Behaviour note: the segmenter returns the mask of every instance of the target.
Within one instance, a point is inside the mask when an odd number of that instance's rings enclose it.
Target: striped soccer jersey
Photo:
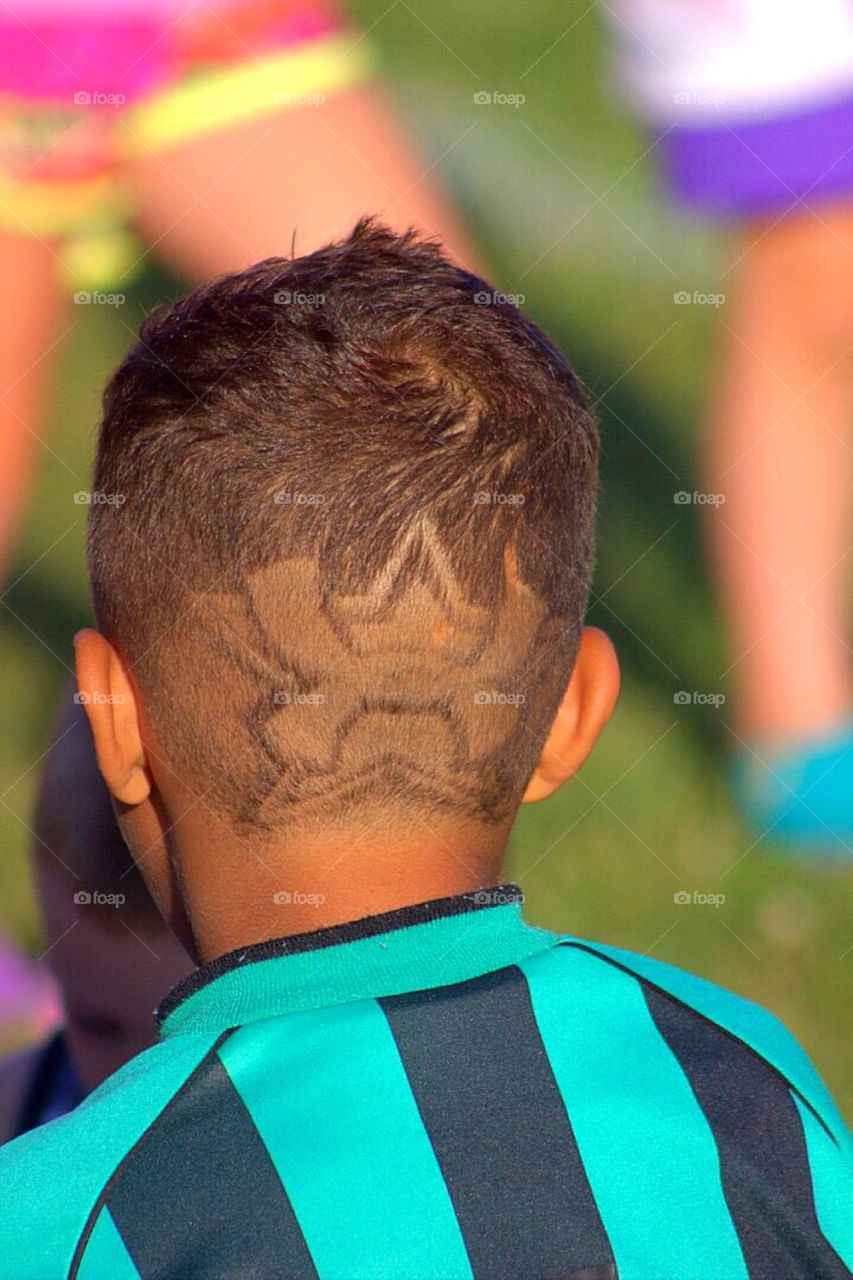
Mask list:
[[[341,926],[252,946],[214,961],[177,986],[158,1009],[161,1041],[121,1069],[71,1114],[18,1139],[0,1151],[0,1271],[5,1280],[603,1280],[838,1280],[851,1275],[853,1212],[850,1137],[811,1065],[779,1022],[757,1007],[652,959],[532,928],[521,917],[519,890],[505,886],[406,908]]]

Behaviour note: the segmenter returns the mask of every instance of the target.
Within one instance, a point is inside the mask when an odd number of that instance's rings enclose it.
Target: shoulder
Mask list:
[[[209,1035],[184,1035],[160,1043],[126,1064],[69,1114],[19,1137],[0,1149],[0,1254],[4,1259],[5,1274],[52,1275],[70,1266],[79,1235],[83,1232],[110,1175],[212,1049],[217,1038]]]
[[[607,1186],[613,1170],[630,1166],[639,1186],[653,1168],[655,1193],[682,1199],[702,1176],[701,1201],[708,1221],[716,1203],[721,1232],[735,1232],[750,1274],[794,1274],[834,1277],[848,1276],[853,1252],[853,1164],[850,1135],[833,1101],[807,1056],[780,1021],[766,1010],[703,979],[656,960],[594,942],[564,936],[549,949],[521,963],[542,1043],[587,1161]]]
[[[550,971],[548,981],[557,989],[570,982],[581,982],[598,1015],[627,1028],[628,1023],[653,1025],[683,1066],[701,1057],[706,1072],[715,1061],[722,1072],[736,1065],[750,1076],[751,1087],[759,1080],[781,1080],[818,1119],[848,1156],[853,1158],[852,1140],[833,1100],[809,1058],[782,1022],[765,1008],[693,974],[650,957],[584,939],[562,936],[555,947],[545,954]]]

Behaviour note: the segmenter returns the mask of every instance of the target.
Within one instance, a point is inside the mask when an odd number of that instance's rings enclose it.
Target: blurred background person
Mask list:
[[[60,1015],[60,1008],[54,983],[44,965],[17,950],[10,942],[0,937],[0,1034],[11,1042],[36,1040],[54,1027]]]
[[[45,959],[55,979],[60,996],[61,1022],[40,1042],[0,1061],[0,1143],[69,1111],[123,1063],[155,1042],[153,1010],[158,1000],[193,967],[156,908],[120,834],[108,792],[99,773],[87,717],[69,689],[64,699],[47,750],[35,811],[32,849],[39,904],[43,915],[46,941]]]
[[[618,81],[659,136],[657,148],[672,195],[688,212],[726,224],[731,248],[725,321],[720,327],[707,446],[703,446],[702,473],[709,494],[723,496],[709,523],[716,579],[725,602],[737,696],[734,781],[737,798],[756,829],[799,851],[853,858],[853,709],[849,610],[853,388],[853,10],[846,0],[816,0],[806,8],[763,0],[620,0],[605,8],[615,33]]]
[[[435,232],[460,260],[471,256],[464,232],[374,79],[371,47],[363,34],[345,23],[333,0],[85,0],[16,0],[0,12],[0,275],[5,283],[0,304],[0,574],[4,567],[33,482],[56,348],[71,323],[68,302],[123,288],[150,251],[189,284],[298,247],[301,254],[345,232],[363,213],[377,213],[397,228],[413,225]]]

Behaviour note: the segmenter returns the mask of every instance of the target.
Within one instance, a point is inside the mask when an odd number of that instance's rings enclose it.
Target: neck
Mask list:
[[[182,840],[177,855],[183,896],[199,960],[203,964],[223,954],[271,938],[312,931],[424,901],[469,892],[498,881],[510,823],[489,829],[479,825],[403,832],[393,840],[385,833],[336,831],[289,833],[287,839],[255,847],[235,841],[232,833],[212,843],[208,824],[204,844]]]

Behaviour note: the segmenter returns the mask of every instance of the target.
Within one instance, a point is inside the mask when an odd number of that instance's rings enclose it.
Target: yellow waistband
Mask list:
[[[370,45],[350,32],[319,39],[305,46],[221,70],[205,70],[175,88],[157,92],[152,97],[128,109],[123,118],[129,127],[128,148],[132,153],[173,145],[219,128],[291,106],[320,105],[327,94],[361,81],[374,65]]]

